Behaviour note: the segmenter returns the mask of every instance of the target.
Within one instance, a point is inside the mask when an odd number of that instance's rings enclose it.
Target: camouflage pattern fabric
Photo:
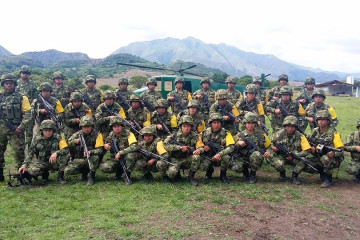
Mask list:
[[[92,115],[91,110],[85,103],[81,103],[80,107],[76,108],[74,107],[72,103],[69,103],[64,109],[64,129],[65,139],[68,140],[73,134],[81,129],[79,125],[80,124],[76,122],[75,118],[80,118],[84,116],[90,116]],[[79,116],[76,115],[79,114]]]
[[[243,97],[240,91],[233,89],[235,90],[231,91],[228,89],[226,89],[227,95],[227,101],[229,101],[231,103],[235,105],[237,101],[238,101]]]
[[[83,91],[83,95],[87,95],[91,101],[91,104],[87,103],[87,104],[91,109],[94,114],[97,108],[103,101],[102,97],[103,93],[99,90],[94,88],[95,89],[89,90],[91,89],[87,88]]]
[[[180,92],[179,92],[176,90],[173,91],[168,93],[167,97],[174,97],[178,99],[183,109],[186,109],[189,101],[192,99],[190,92],[186,91],[188,90],[183,90]],[[169,101],[169,104],[171,108],[172,113],[175,115],[176,115],[182,111],[181,107],[177,104],[176,103],[175,99],[174,101]]]
[[[344,150],[350,152],[351,154],[351,161],[345,170],[348,173],[351,175],[359,175],[360,173],[360,152],[357,152],[356,150],[356,146],[360,146],[360,131],[356,131],[352,133],[346,138],[344,149]]]
[[[312,102],[306,107],[305,111],[305,115],[308,117],[312,117],[316,116],[317,113],[322,110],[327,110],[332,107],[331,106],[323,102],[318,106],[314,103],[316,102]],[[337,118],[337,117],[331,120],[331,127],[336,127],[339,122]],[[309,123],[311,129],[313,129],[317,127],[316,121]]]
[[[164,99],[163,98],[160,92],[155,91],[151,91],[148,90],[144,91],[144,92],[140,94],[140,98],[148,100],[152,105],[153,106],[157,105],[156,104],[156,101],[160,99]]]
[[[53,92],[51,93],[51,97],[52,96],[60,101],[62,106],[66,106],[69,102],[70,96],[73,91],[73,89],[72,88],[65,85],[60,86],[62,87],[58,87],[54,86],[53,88]]]

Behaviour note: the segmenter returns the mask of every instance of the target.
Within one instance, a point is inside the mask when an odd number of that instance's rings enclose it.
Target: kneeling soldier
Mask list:
[[[354,175],[354,182],[360,183],[360,119],[359,119],[356,126],[358,130],[350,134],[347,138],[345,145],[344,150],[350,152],[352,161],[346,169],[346,172],[351,175]]]
[[[112,131],[106,139],[105,141],[104,148],[106,150],[111,151],[111,158],[106,160],[100,164],[99,169],[106,173],[116,173],[114,180],[120,180],[122,173],[125,173],[125,184],[131,184],[130,175],[133,170],[135,166],[136,153],[135,153],[138,149],[137,141],[135,135],[131,132],[125,128],[124,123],[119,117],[117,117],[110,120],[110,127],[112,127]],[[125,172],[123,168],[120,164],[125,165]],[[117,148],[116,150],[113,148]],[[122,161],[122,163],[119,162]]]
[[[74,159],[65,169],[65,173],[71,175],[75,174],[82,173],[81,181],[86,181],[88,172],[90,172],[90,176],[87,183],[89,185],[93,185],[95,182],[95,173],[100,161],[100,156],[102,156],[104,143],[102,133],[97,133],[94,129],[94,121],[92,117],[88,116],[81,117],[80,124],[81,130],[75,133],[70,137],[68,141],[69,145],[71,151],[75,153]]]
[[[19,173],[23,173],[28,172],[32,177],[42,176],[42,180],[46,183],[48,180],[49,174],[49,170],[59,170],[58,172],[57,181],[61,184],[66,183],[64,176],[64,170],[67,163],[69,159],[69,151],[68,146],[65,140],[61,138],[60,134],[55,133],[56,129],[55,123],[51,120],[44,120],[40,126],[40,133],[33,138],[29,151],[22,166],[18,170]],[[35,154],[35,158],[33,158]]]

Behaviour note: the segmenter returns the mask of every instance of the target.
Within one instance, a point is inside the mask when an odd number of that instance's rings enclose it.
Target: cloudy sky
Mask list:
[[[306,0],[297,1],[261,0],[244,1],[240,0],[205,1],[187,0],[178,1],[164,0],[131,0],[126,1],[106,0],[99,1],[91,0],[55,0],[51,1],[39,0],[2,0],[0,4],[0,45],[14,54],[30,51],[41,51],[51,49],[67,52],[84,52],[92,58],[104,58],[119,48],[133,42],[146,41],[167,37],[184,38],[191,36],[208,43],[224,43],[235,46],[241,50],[263,54],[271,54],[283,60],[304,66],[333,71],[360,72],[360,33],[359,20],[360,12],[357,1],[344,0],[340,1]]]

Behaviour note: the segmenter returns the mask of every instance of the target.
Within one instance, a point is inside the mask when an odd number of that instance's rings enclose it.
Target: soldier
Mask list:
[[[126,114],[128,119],[132,122],[139,132],[144,127],[152,125],[151,124],[151,113],[146,109],[148,108],[143,107],[142,101],[141,101],[139,96],[134,94],[132,94],[130,98],[130,103],[131,107],[130,108],[127,112]]]
[[[205,130],[205,124],[203,115],[199,112],[200,110],[200,106],[197,100],[190,100],[187,106],[187,110],[184,110],[179,113],[177,117],[177,121],[179,121],[182,116],[187,115],[191,117],[193,121],[193,125],[194,129],[193,130],[198,133],[200,133]]]
[[[331,117],[331,127],[335,128],[337,126],[338,122],[337,116],[335,110],[329,105],[323,102],[326,98],[325,92],[323,90],[319,89],[313,92],[312,96],[313,102],[309,104],[305,110],[306,114],[306,119],[310,124],[310,126],[311,130],[317,127],[315,119],[316,113],[321,110],[326,110],[330,113]]]
[[[192,98],[191,93],[186,90],[183,89],[185,82],[183,77],[177,77],[174,82],[175,86],[175,90],[171,92],[168,93],[167,98],[171,107],[171,110],[174,115],[177,115],[180,111],[185,110],[186,107],[188,103]]]
[[[116,93],[116,94],[117,99],[116,100],[119,105],[126,111],[128,110],[128,108],[130,97],[132,94],[132,92],[127,89],[128,85],[128,79],[126,78],[120,78],[118,83],[119,89]]]
[[[263,90],[261,90],[262,81],[260,77],[254,77],[252,83],[255,84],[256,88],[256,97],[263,105],[264,106],[266,105],[268,101],[268,97],[266,96],[266,92]]]
[[[168,109],[168,104],[166,100],[164,99],[157,99],[155,107],[156,111],[152,113],[151,120],[151,125],[155,126],[157,136],[162,139],[165,139],[167,135],[171,133],[176,127],[177,129],[177,121],[176,116],[171,114],[167,109]]]
[[[92,116],[92,112],[90,108],[83,102],[83,98],[80,92],[72,92],[70,98],[70,103],[65,107],[64,112],[64,132],[66,140],[67,140],[76,132],[80,130],[80,125],[79,127],[80,119],[84,116]]]
[[[83,116],[80,121],[80,125],[81,129],[70,137],[68,141],[70,151],[75,153],[74,159],[65,169],[66,174],[72,175],[80,173],[82,174],[81,181],[87,181],[87,175],[90,171],[90,176],[88,180],[87,185],[93,185],[95,182],[95,174],[97,169],[100,162],[100,158],[103,154],[103,149],[104,143],[102,134],[94,130],[94,122],[93,117],[87,116]],[[85,143],[81,143],[81,138],[84,138]],[[88,152],[85,151],[87,148]]]
[[[124,123],[121,118],[117,117],[110,120],[110,127],[112,127],[112,131],[106,139],[104,145],[104,149],[112,152],[111,157],[100,164],[99,169],[106,173],[116,173],[114,180],[118,182],[121,178],[121,176],[124,172],[119,162],[122,158],[124,163],[126,167],[126,173],[129,178],[131,173],[134,169],[135,165],[136,153],[135,153],[138,149],[137,140],[133,133],[126,129],[125,128]],[[112,144],[116,144],[118,148],[119,152],[114,153],[115,149],[112,149]],[[129,184],[132,182],[125,179],[125,183]]]
[[[276,86],[272,88],[269,92],[268,97],[268,101],[275,100],[275,101],[279,99],[280,97],[280,91],[281,87],[286,86],[288,83],[288,76],[286,74],[282,74],[278,76],[278,78],[279,86]]]
[[[230,158],[229,154],[233,151],[234,145],[235,143],[233,137],[230,132],[222,128],[223,116],[219,113],[211,113],[209,120],[209,126],[206,130],[202,132],[202,141],[204,144],[204,159],[202,164],[202,168],[206,171],[205,179],[207,180],[212,178],[214,170],[213,166],[219,166],[220,164],[221,170],[220,175],[220,179],[224,184],[229,184],[229,181],[226,175],[226,173],[230,163]]]
[[[62,106],[66,106],[69,103],[70,95],[73,90],[73,89],[63,84],[65,77],[62,73],[61,71],[58,71],[53,73],[53,78],[52,78],[55,84],[53,89],[52,96],[59,100],[60,100]]]
[[[7,148],[9,142],[14,152],[14,156],[17,170],[20,167],[25,157],[25,145],[24,132],[30,119],[30,104],[26,96],[14,90],[17,84],[14,74],[5,74],[1,76],[1,85],[3,90],[0,94],[0,167],[0,182],[4,180],[3,169],[5,165],[5,160],[4,156]]]
[[[40,94],[37,98],[32,101],[31,107],[32,115],[34,116],[36,125],[35,125],[33,134],[37,134],[38,133],[38,129],[42,121],[43,121],[47,119],[51,119],[51,113],[47,111],[45,107],[45,103],[43,101],[40,97],[40,96],[53,107],[55,111],[56,116],[60,122],[62,118],[63,119],[64,110],[59,100],[51,96],[53,89],[50,83],[46,82],[44,82],[40,84]],[[58,124],[60,123],[55,123]]]
[[[108,90],[104,92],[103,96],[104,102],[100,104],[97,108],[95,113],[96,127],[97,130],[100,131],[104,138],[106,138],[109,134],[111,130],[109,124],[111,119],[116,118],[114,117],[118,116],[124,119],[126,118],[125,112],[124,111],[119,104],[115,102],[115,95],[112,91]]]
[[[152,77],[148,78],[148,79],[146,84],[148,88],[149,89],[140,94],[140,98],[144,101],[144,99],[148,101],[153,106],[155,106],[158,99],[163,99],[160,92],[155,91],[156,85],[157,87],[157,82],[156,78]]]
[[[28,78],[31,74],[30,67],[26,65],[22,65],[19,71],[20,75],[20,79],[17,80],[17,84],[16,91],[17,91],[23,94],[28,97],[30,104],[37,97],[38,93],[37,86],[33,81]],[[33,137],[33,130],[35,122],[32,118],[29,122],[25,132],[27,146],[28,150],[31,144],[31,141]]]
[[[291,152],[301,157],[306,157],[310,152],[310,147],[309,143],[306,138],[303,134],[296,130],[296,126],[298,125],[298,119],[294,116],[287,116],[284,120],[282,124],[284,128],[274,133],[271,141],[272,143],[271,149],[273,152],[273,156],[270,163],[280,174],[280,181],[282,182],[286,181],[286,171],[284,167],[285,164],[292,166],[292,182],[298,185],[302,183],[299,181],[298,176],[301,172],[306,167],[305,162],[296,159],[292,156],[285,155],[280,149],[276,147],[274,143],[281,145],[285,147]]]
[[[264,150],[270,145],[270,140],[266,134],[259,130],[255,128],[258,121],[258,117],[255,113],[249,112],[245,114],[243,122],[245,129],[236,135],[235,138],[236,143],[234,148],[233,157],[236,160],[229,165],[231,165],[230,169],[236,172],[240,172],[242,170],[244,177],[252,184],[257,183],[256,177],[256,173],[260,168],[263,162],[263,158],[270,158],[270,153]],[[251,146],[247,146],[247,144],[244,138],[250,139],[258,148],[263,149],[265,153],[261,153],[258,149],[252,149]],[[250,167],[250,175],[248,169]]]
[[[300,103],[301,103],[304,109],[312,102],[313,102],[312,96],[314,91],[315,81],[315,79],[311,77],[307,77],[305,81],[305,87],[302,89],[301,94],[295,99]]]
[[[18,171],[20,173],[24,173],[26,172],[30,174],[30,176],[35,177],[42,176],[42,182],[47,183],[49,175],[49,171],[58,170],[57,179],[58,183],[62,184],[66,183],[64,176],[64,170],[66,166],[69,159],[69,153],[68,146],[66,142],[59,134],[55,133],[56,129],[55,123],[51,120],[44,120],[40,126],[40,133],[34,137],[31,146],[23,164]]]
[[[162,140],[156,136],[155,128],[152,126],[147,126],[142,129],[141,133],[144,140],[139,142],[139,149],[143,149],[149,153],[153,153],[165,159],[169,159],[169,155],[164,146],[164,144]],[[143,154],[138,154],[138,158],[135,165],[135,170],[137,170],[144,174],[141,180],[150,180],[154,179],[151,172],[159,172],[159,167],[157,166],[161,166],[164,164],[163,161]],[[164,178],[164,183],[168,183],[167,178]]]
[[[201,83],[201,89],[198,90],[193,93],[193,98],[197,100],[198,100],[199,105],[200,107],[199,111],[203,114],[205,121],[207,121],[210,113],[210,107],[214,104],[216,100],[215,97],[215,93],[210,87],[211,83],[211,79],[210,78],[206,78],[202,80],[201,79],[200,85]]]
[[[360,119],[359,119],[356,126],[357,130],[349,135],[345,143],[344,150],[350,152],[351,154],[351,161],[346,169],[345,169],[348,174],[353,175],[354,175],[354,182],[359,183],[360,181]]]
[[[225,89],[227,96],[227,100],[231,103],[235,105],[237,101],[239,101],[242,97],[242,96],[241,92],[235,89],[236,82],[236,78],[232,76],[228,76],[225,82],[227,85],[228,89],[226,91]],[[216,99],[218,99],[218,95],[216,93]]]
[[[210,109],[210,113],[220,113],[223,118],[223,123],[222,127],[231,132],[231,134],[235,135],[238,129],[239,118],[238,118],[240,114],[235,106],[235,105],[228,101],[227,102],[228,94],[225,89],[219,89],[216,94],[217,102],[216,102],[212,105]]]
[[[267,112],[272,114],[271,119],[271,123],[274,133],[282,129],[282,124],[286,116],[290,115],[298,117],[299,123],[298,130],[303,131],[303,126],[305,110],[303,109],[301,104],[296,101],[291,99],[292,95],[292,89],[288,86],[281,87],[279,94],[280,99],[271,101],[267,104],[266,109]]]
[[[308,136],[309,142],[313,145],[311,148],[311,153],[316,157],[320,158],[321,164],[324,171],[320,171],[320,175],[323,181],[320,187],[329,187],[333,186],[332,177],[333,168],[334,169],[339,167],[344,158],[342,151],[330,151],[325,154],[318,153],[316,146],[320,144],[341,150],[344,145],[341,139],[340,135],[335,128],[331,127],[331,116],[328,110],[321,110],[316,113],[315,118],[318,127],[314,128]]]
[[[94,114],[97,108],[103,101],[102,95],[103,95],[102,91],[95,88],[96,82],[96,77],[93,75],[87,75],[85,79],[85,83],[87,86],[87,88],[83,91],[83,95],[85,102],[91,109]]]
[[[201,137],[192,131],[193,125],[193,121],[191,117],[187,115],[185,115],[180,118],[179,123],[180,129],[167,137],[164,142],[165,148],[170,154],[170,162],[176,165],[170,165],[164,162],[159,162],[159,170],[162,174],[166,180],[174,179],[181,169],[190,169],[188,179],[192,185],[197,186],[198,182],[194,178],[195,173],[199,168],[201,159],[200,154],[204,151],[203,146],[204,146],[201,140]]]

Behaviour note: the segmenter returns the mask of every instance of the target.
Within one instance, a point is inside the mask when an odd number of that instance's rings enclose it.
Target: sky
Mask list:
[[[42,51],[53,49],[65,52],[82,52],[93,58],[104,58],[119,48],[134,42],[149,41],[169,37],[181,39],[191,36],[207,43],[217,44],[222,43],[234,46],[244,51],[273,55],[285,61],[308,67],[331,71],[352,72],[360,72],[360,13],[357,1],[344,0],[338,1],[308,0],[294,1],[272,0],[236,0],[209,1],[184,0],[180,1],[164,0],[129,0],[125,1],[107,0],[98,1],[92,0],[1,0],[0,5],[0,45],[15,55],[31,51]]]

